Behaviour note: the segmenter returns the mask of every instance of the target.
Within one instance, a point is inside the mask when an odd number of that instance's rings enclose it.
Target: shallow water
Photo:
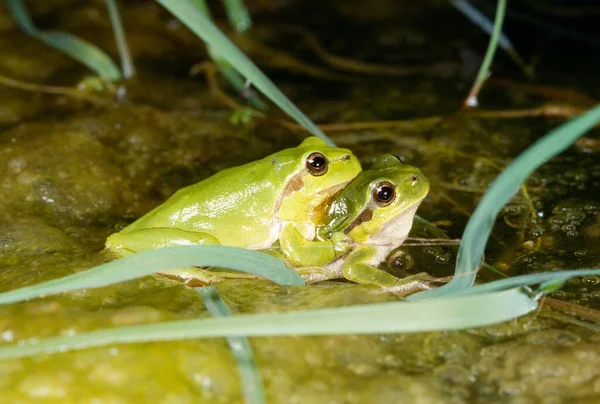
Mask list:
[[[129,2],[122,12],[140,78],[128,84],[125,101],[94,106],[78,99],[0,87],[0,290],[8,290],[69,274],[97,264],[106,237],[160,203],[179,188],[198,181],[226,167],[235,166],[298,143],[304,135],[266,119],[235,127],[229,121],[230,113],[209,90],[203,77],[189,77],[188,68],[206,57],[199,42],[152,2]],[[382,152],[397,153],[405,162],[422,167],[433,187],[418,213],[446,230],[451,239],[459,238],[469,216],[488,184],[513,157],[563,119],[531,117],[513,118],[455,113],[467,93],[487,39],[444,2],[377,2],[378,7],[352,2],[313,3],[250,1],[257,26],[240,44],[314,121],[336,123],[412,119],[395,125],[363,125],[363,129],[334,128],[327,131],[339,145],[352,148],[366,167]],[[600,393],[598,334],[545,307],[536,313],[504,324],[470,331],[397,335],[251,338],[270,402],[330,402],[334,403],[393,402],[596,402]],[[121,345],[5,362],[0,367],[0,396],[4,402],[85,401],[238,402],[242,400],[235,364],[224,339]],[[486,263],[509,275],[573,268],[600,267],[599,230],[600,174],[597,131],[535,173],[527,184],[527,196],[520,192],[500,215],[486,253]],[[170,280],[148,277],[122,284],[0,307],[0,334],[5,344],[116,326],[209,316],[195,291]],[[526,56],[540,56],[536,82],[528,82],[507,57],[499,53],[493,78],[480,96],[483,110],[525,110],[549,103],[585,109],[600,92],[589,45],[561,36],[549,40],[544,30],[521,38],[527,27],[508,19],[507,28]],[[227,280],[217,287],[234,312],[243,313],[295,310],[395,300],[393,296],[362,286],[336,281],[305,288],[280,287],[265,281]],[[82,67],[20,33],[2,10],[0,14],[0,75],[51,85],[72,85],[87,74]],[[34,3],[34,16],[42,27],[67,29],[116,54],[103,7],[63,0]],[[442,276],[453,272],[455,246],[406,246],[390,256],[388,270],[403,275],[425,271]],[[307,16],[301,23],[318,36],[328,51],[353,59],[398,66],[394,77],[371,72],[349,72],[326,65],[288,26],[299,23],[298,15]],[[589,277],[572,281],[553,298],[600,309],[600,278]],[[583,18],[578,25],[514,5],[544,21],[587,29]],[[412,237],[437,237],[416,226]],[[491,272],[481,271],[481,281],[499,277]],[[544,38],[565,53],[551,52]]]

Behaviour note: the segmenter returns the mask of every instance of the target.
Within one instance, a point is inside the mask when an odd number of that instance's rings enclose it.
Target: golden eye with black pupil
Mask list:
[[[374,188],[372,193],[373,199],[379,206],[386,206],[393,202],[395,198],[395,186],[389,182],[385,181],[378,184]]]
[[[328,162],[327,157],[322,154],[323,153],[315,152],[310,154],[306,160],[306,167],[309,173],[313,176],[320,176],[326,173],[328,169]]]

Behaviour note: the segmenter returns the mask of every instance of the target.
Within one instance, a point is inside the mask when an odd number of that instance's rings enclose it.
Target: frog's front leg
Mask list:
[[[150,250],[173,246],[198,245],[216,245],[220,244],[216,238],[209,234],[190,232],[174,228],[149,228],[126,233],[117,233],[110,235],[106,242],[106,247],[118,256],[123,257],[145,250]],[[197,286],[217,283],[223,279],[223,277],[200,268],[189,266],[166,271],[162,273],[167,277],[179,280],[190,286]]]
[[[288,262],[296,267],[315,267],[322,266],[333,261],[341,256],[351,248],[349,237],[342,233],[335,233],[330,240],[318,241],[312,241],[307,239],[294,224],[285,224],[279,235],[279,241],[282,254]]]
[[[354,250],[346,259],[342,269],[344,278],[360,284],[369,284],[381,287],[385,291],[391,292],[399,296],[406,296],[420,291],[434,288],[436,283],[441,283],[449,281],[445,278],[435,278],[425,273],[421,273],[404,278],[398,278],[370,264],[371,260],[377,253],[377,248],[369,246],[361,246]]]

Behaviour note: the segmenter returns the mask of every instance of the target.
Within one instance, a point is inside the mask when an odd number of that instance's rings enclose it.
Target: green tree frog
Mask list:
[[[376,160],[372,168],[363,171],[335,197],[329,208],[327,217],[318,229],[315,241],[308,241],[292,229],[280,240],[282,254],[289,263],[298,268],[298,272],[310,283],[328,279],[343,278],[359,283],[375,285],[401,296],[432,287],[432,283],[446,281],[434,278],[424,273],[401,279],[377,268],[390,252],[402,244],[407,237],[412,225],[417,209],[429,191],[429,182],[418,168],[403,164],[395,155],[387,154]],[[302,247],[292,249],[292,245]]]
[[[315,221],[321,210],[333,195],[359,174],[361,167],[357,158],[347,149],[330,147],[323,141],[315,137],[306,138],[298,147],[283,150],[257,161],[224,170],[198,183],[179,190],[165,202],[106,240],[106,248],[121,257],[144,250],[179,245],[219,244],[256,250],[269,248],[277,239],[282,231],[310,240],[316,237]],[[167,273],[185,279],[193,278],[204,283],[200,270],[184,268]],[[299,247],[289,245],[292,250]]]

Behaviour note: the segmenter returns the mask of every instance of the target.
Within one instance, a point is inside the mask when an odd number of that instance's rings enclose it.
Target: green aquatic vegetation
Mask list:
[[[218,49],[220,56],[230,64],[255,87],[312,134],[322,139],[329,145],[335,146],[334,142],[285,96],[270,79],[219,30],[214,24],[195,7],[190,0],[183,0],[176,2],[165,0],[155,0],[172,13],[185,25],[210,46]]]
[[[216,65],[219,71],[234,88],[240,93],[246,92],[246,82],[235,67],[230,64],[227,60],[223,58],[215,47],[207,44],[207,50],[210,57]],[[228,11],[228,15],[232,14],[235,19],[240,18],[243,20],[238,22],[237,20],[230,22],[235,26],[246,27],[244,30],[250,27],[251,23],[249,15],[245,7],[245,19],[242,11],[229,11],[230,7],[225,7]],[[190,0],[194,7],[208,19],[212,19],[211,13],[205,0]],[[262,110],[266,110],[267,106],[257,95],[251,95],[247,97],[249,102],[252,106]],[[243,7],[243,3],[231,6],[234,7]]]
[[[536,303],[520,287],[493,293],[440,298],[419,302],[394,302],[282,313],[269,313],[175,321],[106,329],[88,332],[69,337],[56,337],[29,343],[0,348],[0,359],[11,359],[123,343],[136,343],[154,341],[165,341],[185,339],[243,336],[328,335],[415,332],[471,328],[505,321],[530,312],[538,308]]]
[[[29,35],[66,54],[89,68],[104,79],[112,81],[118,81],[122,79],[122,75],[119,69],[107,54],[94,45],[75,36],[64,32],[54,31],[43,31],[38,29],[34,24],[27,10],[21,0],[7,0],[7,7],[23,31]],[[111,14],[115,15],[116,5],[114,9]]]
[[[472,287],[489,236],[499,211],[532,171],[567,147],[600,119],[600,108],[596,108],[551,132],[516,159],[496,180],[481,202],[468,225],[461,245],[455,280],[445,288],[412,296],[417,302],[399,302],[321,310],[252,315],[232,316],[219,297],[208,289],[200,292],[209,311],[221,318],[178,321],[94,331],[70,337],[60,337],[0,349],[0,358],[15,358],[112,344],[208,337],[227,337],[233,347],[236,341],[246,347],[234,351],[244,383],[245,397],[248,402],[264,402],[264,397],[250,386],[260,386],[257,368],[251,359],[251,351],[247,340],[231,339],[251,335],[300,335],[395,332],[411,332],[469,328],[500,322],[523,315],[536,309],[538,298],[559,288],[570,277],[600,273],[596,270],[565,271],[515,277]],[[167,249],[139,254],[128,259],[115,261],[68,277],[0,294],[0,304],[4,304],[77,289],[99,287],[182,265],[214,265],[244,270],[241,266],[253,262],[253,269],[245,267],[247,271],[290,285],[302,285],[301,279],[283,265],[255,252],[235,251],[222,246],[210,247],[184,247],[177,251]],[[300,112],[295,117],[299,122],[306,118],[305,127],[319,130],[279,92],[268,92],[272,83],[253,65],[248,69],[248,59],[235,48],[226,61],[238,69],[246,69],[245,76],[258,88],[257,82],[262,82],[262,90],[288,113]],[[177,2],[159,1],[162,5],[177,8],[188,20],[187,24],[197,24],[194,31],[211,40],[216,49],[223,53],[221,45],[228,42],[207,19],[186,13],[188,1]],[[523,285],[540,285],[537,290],[531,291]],[[276,280],[275,276],[281,273],[288,278]]]
[[[267,254],[235,247],[219,246],[179,246],[155,250],[144,251],[126,258],[109,262],[75,274],[7,292],[0,294],[0,305],[61,293],[84,288],[96,288],[124,281],[138,278],[166,270],[188,266],[206,266],[223,267],[261,276],[283,285],[304,285],[303,280],[292,270],[286,267],[283,262]]]
[[[231,26],[232,26],[239,32],[243,32],[247,30],[251,27],[252,23],[249,13],[242,0],[223,0],[223,5],[224,3],[226,13]]]
[[[501,36],[504,17],[506,9],[506,0],[498,0],[495,19],[492,33],[484,59],[479,69],[476,79],[464,103],[466,106],[473,107],[478,105],[478,95],[484,83],[490,75],[490,67],[494,57],[500,36]]]
[[[135,75],[135,69],[126,39],[116,0],[105,0],[107,5],[109,16],[113,30],[119,54],[121,58],[121,66],[124,78],[130,78]]]
[[[242,383],[243,394],[247,403],[261,403],[265,402],[265,394],[259,371],[256,365],[253,351],[250,343],[247,337],[243,336],[226,336],[230,348],[236,360]],[[213,286],[209,286],[195,289],[200,295],[207,310],[215,317],[231,317],[232,313],[217,291]]]
[[[450,0],[450,4],[454,7],[485,32],[491,35],[493,35],[496,24],[492,23],[485,15],[476,8],[467,0]],[[500,30],[497,43],[513,60],[523,71],[528,77],[533,77],[532,68],[528,66],[517,52],[514,46],[508,37]]]
[[[600,105],[579,117],[552,131],[521,154],[498,177],[486,193],[468,224],[460,248],[455,276],[452,282],[442,288],[413,295],[409,300],[420,300],[409,305],[405,302],[390,303],[383,308],[376,305],[357,306],[326,311],[311,311],[272,315],[267,320],[275,323],[260,330],[236,329],[236,335],[270,335],[274,328],[278,336],[299,332],[294,324],[301,324],[303,334],[369,333],[380,332],[410,332],[477,327],[517,317],[535,310],[539,297],[556,289],[567,279],[588,274],[600,274],[600,270],[563,271],[509,278],[474,288],[468,295],[474,297],[468,309],[464,295],[472,286],[476,272],[482,260],[484,249],[500,209],[518,189],[532,171],[567,147],[600,120]],[[99,287],[182,265],[210,265],[226,267],[236,263],[236,268],[250,272],[275,279],[275,272],[286,267],[275,259],[260,253],[221,246],[199,246],[195,247],[177,247],[177,255],[171,247],[142,253],[79,273],[52,281],[0,294],[0,303],[11,303],[44,295],[63,292],[83,287]],[[90,339],[85,335],[79,336],[85,347],[107,343],[102,338],[110,336],[113,342],[134,342],[135,331],[127,329],[121,338],[118,333],[108,334],[98,331]],[[138,334],[139,338],[170,338],[177,334],[179,338],[191,338],[189,328],[197,322],[183,327],[188,331],[171,334],[167,325],[150,335]],[[285,272],[288,285],[302,285],[301,278]],[[77,347],[75,339],[63,340],[59,345],[66,349]],[[229,336],[230,329],[210,330],[210,336]],[[296,322],[290,320],[289,328],[282,328],[282,320],[295,316]],[[531,292],[523,286],[543,284],[536,292]],[[383,311],[394,314],[384,321],[381,316]],[[346,319],[347,323],[336,323],[336,315]],[[446,313],[442,322],[435,313]],[[246,323],[240,319],[240,324],[258,324],[251,320]],[[455,304],[461,308],[455,312],[450,309]],[[45,342],[40,342],[41,346],[37,352],[43,352]],[[214,253],[207,259],[204,250]],[[355,315],[361,314],[362,321],[356,321]],[[254,265],[253,269],[244,267],[250,262]],[[188,256],[188,249],[198,254]],[[20,350],[24,346],[7,348]],[[427,307],[430,311],[418,312]]]
[[[421,292],[410,297],[412,299],[436,296],[451,292],[456,292],[471,287],[474,283],[477,271],[481,263],[485,248],[497,216],[501,209],[519,189],[529,175],[546,162],[564,150],[597,124],[600,120],[600,105],[580,116],[564,124],[550,132],[531,146],[517,157],[494,181],[481,200],[466,227],[460,244],[454,278],[451,282],[435,290]]]

